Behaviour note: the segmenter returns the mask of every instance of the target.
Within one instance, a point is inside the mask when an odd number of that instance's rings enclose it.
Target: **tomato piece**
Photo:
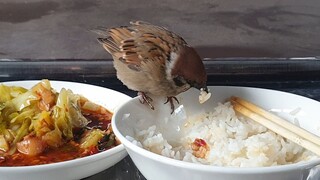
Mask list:
[[[17,143],[17,150],[21,153],[31,156],[33,156],[37,155],[41,153],[45,150],[46,146],[46,143],[39,138],[37,137],[33,137],[27,136],[21,141]]]

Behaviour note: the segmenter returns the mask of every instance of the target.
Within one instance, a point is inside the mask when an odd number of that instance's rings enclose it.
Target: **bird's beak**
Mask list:
[[[208,87],[205,85],[202,89],[204,91],[207,93],[209,93]],[[200,90],[201,90],[201,89],[200,89]]]
[[[208,87],[205,85],[204,85],[200,88],[199,103],[201,104],[205,103],[211,96],[211,92],[210,94]]]
[[[204,85],[194,84],[193,87],[201,91],[203,90],[204,91],[207,93],[209,93],[209,91],[207,86],[205,83]]]

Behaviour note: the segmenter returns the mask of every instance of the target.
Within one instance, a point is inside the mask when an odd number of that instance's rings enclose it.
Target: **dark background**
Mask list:
[[[100,47],[96,40],[97,35],[89,31],[99,26],[110,27],[130,24],[128,21],[141,20],[166,27],[180,35],[191,45],[197,48],[202,57],[291,57],[316,56],[320,54],[320,0],[298,0],[164,0],[160,1],[138,0],[0,0],[0,58],[60,59],[107,59],[111,57]]]

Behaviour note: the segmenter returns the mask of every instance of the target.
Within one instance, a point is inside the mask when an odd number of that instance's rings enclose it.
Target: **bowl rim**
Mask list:
[[[116,121],[121,119],[120,114],[115,113],[113,117],[111,122],[114,132],[119,139],[127,150],[130,156],[128,149],[133,151],[143,157],[154,160],[154,161],[158,161],[164,164],[195,170],[206,172],[222,172],[230,174],[253,174],[270,173],[288,171],[299,169],[311,168],[315,166],[320,164],[320,157],[316,159],[304,162],[300,162],[291,164],[271,166],[265,167],[240,167],[220,166],[206,165],[183,161],[171,158],[154,153],[136,145],[131,142],[125,137],[122,135],[117,127]],[[320,102],[310,98],[295,94],[278,90],[263,88],[252,87],[242,86],[208,86],[208,88],[233,88],[250,89],[254,89],[271,91],[279,93],[284,93],[292,95],[297,96],[320,103]],[[129,103],[138,102],[140,97],[135,97],[123,104],[119,107],[118,112]]]
[[[35,165],[25,166],[0,166],[0,172],[6,172],[10,171],[10,172],[19,170],[24,171],[35,171],[44,170],[51,169],[49,170],[56,169],[60,169],[70,167],[75,167],[91,163],[117,154],[126,151],[124,145],[120,144],[116,146],[99,153],[70,160],[52,163],[46,164]],[[95,85],[69,81],[51,80],[49,79],[50,83],[52,84],[61,84],[61,85],[66,84],[84,86],[95,88],[103,89],[120,95],[127,99],[126,101],[128,101],[132,99],[131,97],[125,94],[115,90],[105,87]],[[6,81],[0,82],[0,84],[5,84],[9,85],[21,83],[27,83],[31,85],[34,83],[39,83],[42,79],[38,80],[24,80],[10,81]],[[113,113],[113,117],[120,105],[118,105],[112,109],[108,109]],[[54,85],[52,85],[53,87],[55,89]]]

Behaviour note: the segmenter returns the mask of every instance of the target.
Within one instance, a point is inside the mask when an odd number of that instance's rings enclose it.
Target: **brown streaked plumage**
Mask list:
[[[157,26],[144,22],[139,21],[131,23],[131,26],[125,26],[108,29],[99,30],[98,33],[105,37],[97,38],[103,46],[112,56],[114,60],[114,66],[117,71],[117,78],[124,83],[128,88],[139,92],[142,97],[142,102],[147,102],[153,110],[152,101],[148,94],[167,97],[167,102],[170,102],[172,110],[174,110],[174,99],[178,102],[175,96],[187,90],[191,87],[199,89],[203,88],[207,91],[206,81],[207,77],[203,63],[196,51],[191,47],[179,36],[162,27]]]

